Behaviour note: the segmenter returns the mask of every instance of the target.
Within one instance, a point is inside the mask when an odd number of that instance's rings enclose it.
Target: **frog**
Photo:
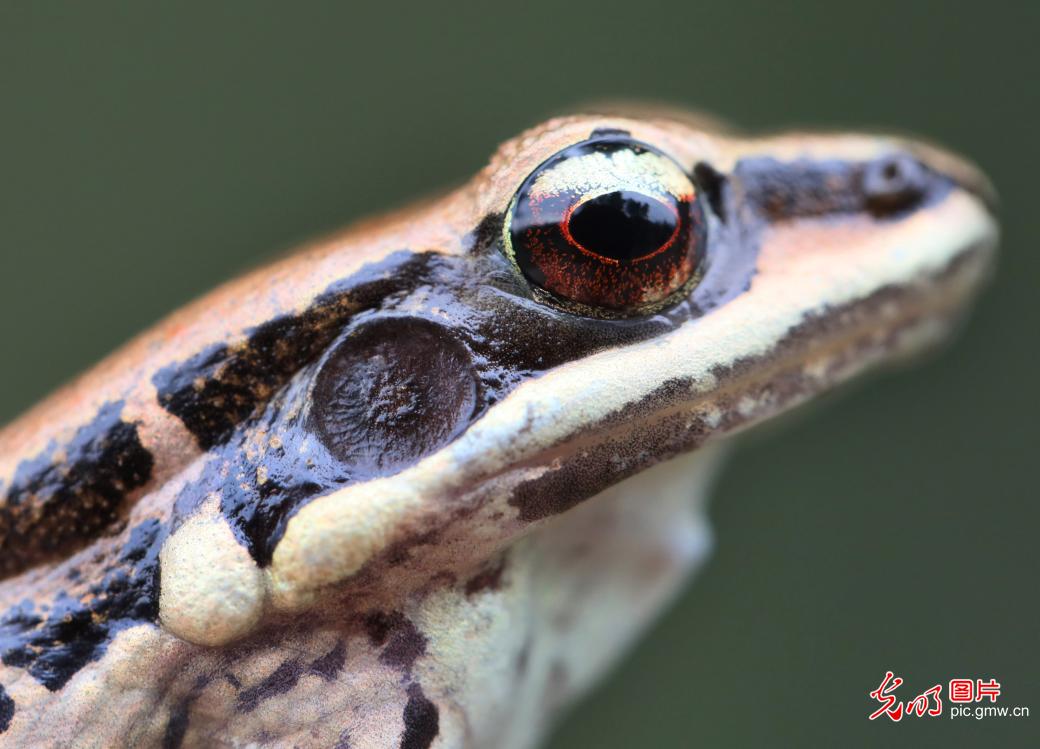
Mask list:
[[[713,544],[705,498],[733,439],[878,368],[914,358],[951,338],[991,271],[998,237],[994,191],[984,174],[966,159],[922,140],[884,134],[794,131],[754,135],[683,110],[640,107],[557,116],[503,144],[480,173],[454,191],[352,226],[224,284],[142,334],[0,431],[0,746],[129,747],[520,748],[538,746],[561,713],[602,679],[702,566]]]

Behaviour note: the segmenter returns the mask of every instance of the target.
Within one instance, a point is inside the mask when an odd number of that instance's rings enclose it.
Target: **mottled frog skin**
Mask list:
[[[969,164],[929,145],[887,136],[794,133],[750,138],[680,113],[572,115],[550,121],[503,145],[480,175],[451,194],[332,236],[218,289],[165,320],[0,432],[0,745],[64,747],[528,747],[537,743],[557,713],[596,680],[688,578],[709,547],[701,503],[723,438],[810,399],[862,371],[944,339],[987,271],[997,236],[987,181]],[[630,222],[654,242],[640,257],[601,222],[604,216]],[[554,199],[564,219],[546,224]],[[595,242],[622,258],[600,257]]]

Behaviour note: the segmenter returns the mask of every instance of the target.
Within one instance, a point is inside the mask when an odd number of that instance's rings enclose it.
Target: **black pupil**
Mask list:
[[[637,259],[652,253],[666,243],[677,229],[677,215],[657,199],[637,192],[625,191],[616,191],[596,197],[583,203],[572,212],[568,223],[570,234],[582,247],[601,256],[623,262]]]

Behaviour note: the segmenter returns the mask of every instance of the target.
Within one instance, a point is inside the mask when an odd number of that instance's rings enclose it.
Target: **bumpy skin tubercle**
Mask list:
[[[882,136],[789,134],[755,139],[704,129],[694,119],[657,113],[643,117],[580,115],[550,121],[505,144],[472,183],[438,200],[356,227],[218,289],[159,324],[0,433],[0,746],[529,747],[537,742],[559,710],[587,689],[689,577],[710,546],[701,508],[722,438],[811,399],[863,370],[944,339],[987,272],[997,237],[988,184],[969,164],[930,146]],[[523,186],[547,164],[562,165],[532,194],[538,221],[512,232]],[[631,252],[591,222],[604,215],[639,247]]]

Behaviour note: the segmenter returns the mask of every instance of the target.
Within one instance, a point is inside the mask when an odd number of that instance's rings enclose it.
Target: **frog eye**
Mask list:
[[[617,317],[651,312],[675,301],[689,291],[700,277],[706,237],[705,217],[693,182],[675,161],[657,149],[619,134],[582,141],[557,153],[533,170],[513,197],[504,227],[504,243],[507,255],[541,298],[569,310],[600,317]]]

